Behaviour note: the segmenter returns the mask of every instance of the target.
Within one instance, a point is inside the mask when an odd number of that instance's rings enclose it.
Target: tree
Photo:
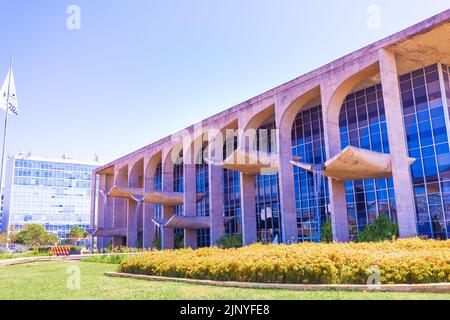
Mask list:
[[[389,220],[389,217],[385,214],[380,214],[376,220],[372,223],[366,225],[364,230],[360,234],[358,238],[358,242],[379,242],[389,240],[394,240],[398,237],[399,231],[397,224]]]
[[[82,239],[86,239],[88,237],[88,233],[87,232],[84,228],[77,226],[73,226],[68,236],[68,238],[72,239],[73,243],[74,242],[74,246],[76,244],[75,242],[76,242]]]
[[[219,248],[224,249],[237,248],[242,247],[243,243],[242,236],[241,234],[236,234],[234,235],[225,235],[217,240],[217,244]]]
[[[0,234],[0,247],[7,244],[9,241],[8,234],[5,230],[4,232]]]
[[[35,224],[26,224],[21,231],[12,237],[12,242],[19,244],[31,246],[48,245],[52,245],[60,241],[59,240],[58,237],[52,234],[47,232],[43,226]]]
[[[322,228],[321,241],[324,243],[331,243],[333,242],[332,225],[331,220],[327,220],[322,226]]]

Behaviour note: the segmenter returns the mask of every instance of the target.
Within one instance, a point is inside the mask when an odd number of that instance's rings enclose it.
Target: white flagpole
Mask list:
[[[12,56],[11,54],[10,62],[10,66],[8,80],[7,100],[6,101],[6,111],[4,127],[3,145],[2,152],[2,157],[0,171],[0,195],[3,196],[3,173],[5,156],[6,148],[7,125],[8,123],[9,103],[10,91],[11,78],[12,64]],[[6,231],[9,232],[9,230]]]

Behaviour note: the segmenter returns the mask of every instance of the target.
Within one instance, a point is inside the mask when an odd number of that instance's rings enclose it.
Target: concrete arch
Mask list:
[[[256,145],[257,131],[261,126],[268,118],[273,117],[275,118],[275,104],[271,104],[271,105],[262,110],[247,120],[243,119],[239,125],[239,138],[238,140],[239,148],[249,151],[258,149]]]
[[[271,113],[269,110],[275,107],[275,95],[265,99],[257,102],[248,106],[245,110],[238,111],[237,117],[239,121],[239,129],[244,130],[247,128],[254,128],[258,121],[258,117],[264,117],[264,114],[268,112]]]
[[[208,134],[209,142],[209,147],[208,149],[209,153],[208,158],[216,161],[220,161],[224,160],[224,151],[223,153],[224,146],[230,138],[236,137],[237,139],[239,136],[238,130],[239,124],[236,118],[221,128],[213,130],[209,130]]]
[[[373,64],[350,76],[340,83],[335,89],[333,94],[328,102],[327,115],[328,113],[328,119],[338,119],[341,107],[347,95],[351,93],[356,86],[361,83],[365,80],[369,78],[374,76],[380,72],[378,62]]]
[[[257,130],[265,120],[275,114],[275,104],[272,104],[258,113],[252,116],[244,126],[244,130],[247,130],[252,129]]]
[[[152,155],[145,166],[144,183],[145,192],[148,192],[153,190],[154,182],[154,178],[156,171],[157,167],[161,162],[162,164],[162,150],[161,150],[157,152],[158,153]]]
[[[203,157],[199,155],[203,150],[204,145],[208,143],[208,129],[198,134],[191,140],[186,138],[183,143],[183,156],[184,164],[200,164]]]
[[[288,106],[277,118],[277,127],[280,131],[280,137],[286,139],[291,138],[291,133],[294,122],[299,112],[308,109],[308,107],[313,107],[321,105],[320,86],[318,86],[313,89],[305,93],[297,98],[292,102]]]
[[[144,158],[142,158],[138,160],[131,166],[131,169],[129,173],[128,182],[128,186],[134,188],[143,188],[144,184]]]
[[[321,88],[322,104],[324,119],[324,127],[325,133],[328,137],[324,138],[330,142],[326,144],[327,154],[327,158],[331,158],[339,152],[341,143],[339,132],[339,117],[340,111],[347,95],[356,90],[358,85],[380,73],[378,60],[362,69],[354,73],[347,72],[340,77],[341,80],[334,84],[334,86],[326,83],[323,83]],[[363,86],[369,86],[369,84]],[[331,140],[330,137],[334,137]]]
[[[117,187],[128,187],[128,164],[126,164],[118,170],[115,176],[114,181],[114,185]]]
[[[180,142],[169,146],[162,152],[162,156],[163,174],[168,174],[172,172],[173,172],[174,165],[177,163],[181,163],[183,159],[180,155],[184,154],[183,153],[183,144],[184,143]]]

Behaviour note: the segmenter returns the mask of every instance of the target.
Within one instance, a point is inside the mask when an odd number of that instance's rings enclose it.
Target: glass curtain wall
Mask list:
[[[209,168],[207,164],[204,159],[207,154],[207,144],[202,147],[202,152],[198,155],[199,157],[196,162],[196,193],[203,193],[205,196],[201,201],[197,202],[196,209],[196,216],[210,216],[209,197]],[[197,247],[210,247],[210,229],[210,228],[197,230]]]
[[[381,83],[351,94],[347,96],[341,108],[339,121],[341,144],[342,149],[348,146],[371,150],[382,153],[389,153],[389,144]],[[386,215],[393,221],[397,221],[396,206],[393,185],[393,178],[387,179],[371,179],[346,182],[346,197],[350,239],[355,240],[368,223],[374,222],[378,215],[382,214]]]
[[[449,235],[450,207],[450,154],[446,124],[448,120],[444,109],[441,88],[441,84],[437,64],[400,76],[400,83],[403,107],[404,122],[406,130],[409,156],[417,159],[411,168],[411,172],[415,201],[417,221],[417,227],[419,235],[437,239],[448,239]],[[448,68],[444,67],[443,78],[448,80]]]
[[[184,171],[183,152],[181,151],[179,155],[178,159],[174,166],[173,179],[174,177],[173,186],[173,192],[184,192]],[[175,237],[175,241],[179,241],[181,243],[184,236],[184,229],[174,229]],[[174,214],[181,216],[183,215],[183,205],[178,205],[174,207]]]
[[[280,243],[282,240],[282,233],[280,207],[279,192],[279,185],[278,174],[262,174],[256,176],[256,209],[257,231],[257,242],[272,242],[277,238]],[[260,151],[270,153],[276,153],[276,138],[275,131],[276,127],[274,119],[270,119],[263,124],[257,131],[257,150]]]
[[[223,169],[223,180],[224,210],[224,216],[235,218],[230,222],[225,224],[225,234],[229,235],[242,234],[241,221],[240,185],[240,174],[239,172],[226,169]],[[223,149],[224,161],[234,151],[237,149],[238,141],[237,136],[234,135],[227,140]]]
[[[159,162],[156,168],[154,178],[154,191],[161,192],[162,190],[162,162]],[[159,204],[158,204],[154,206],[154,217],[157,219],[162,219],[162,212],[163,206]],[[160,227],[156,226],[155,227],[155,237],[157,238],[161,238],[161,231]]]
[[[320,225],[329,219],[329,202],[328,179],[322,176],[320,181],[315,178],[313,173],[294,166],[294,176],[295,198],[298,232],[298,241],[317,241],[317,236]],[[326,158],[323,129],[322,113],[321,106],[317,106],[305,111],[301,111],[297,115],[292,128],[292,153],[294,157],[298,157],[304,162],[319,165],[325,163]],[[321,224],[317,223],[319,215],[321,218]]]

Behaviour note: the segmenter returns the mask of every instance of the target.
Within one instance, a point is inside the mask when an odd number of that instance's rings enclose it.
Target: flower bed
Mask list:
[[[308,243],[289,246],[281,245],[266,245],[258,244],[244,248],[224,250],[216,248],[205,248],[197,250],[154,251],[127,258],[120,264],[119,271],[127,273],[206,280],[275,283],[306,284],[367,284],[369,277],[379,278],[382,284],[414,284],[450,282],[450,241],[441,242],[431,240],[407,239],[392,242],[372,243],[327,244],[312,244]]]

